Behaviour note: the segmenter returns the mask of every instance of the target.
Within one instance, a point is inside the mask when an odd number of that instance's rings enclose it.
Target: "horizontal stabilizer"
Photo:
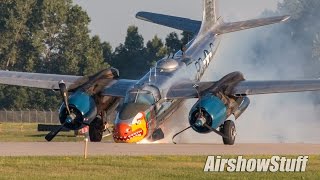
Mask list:
[[[201,21],[192,20],[187,18],[178,17],[160,14],[147,12],[139,12],[136,14],[136,18],[150,22],[164,26],[170,27],[176,29],[189,32],[196,33],[198,32],[201,26]]]
[[[227,23],[223,23],[217,27],[215,28],[214,32],[217,34],[222,34],[239,31],[247,29],[254,28],[267,25],[283,22],[287,21],[290,17],[291,16],[277,16],[279,17],[274,17],[257,19],[244,21]]]

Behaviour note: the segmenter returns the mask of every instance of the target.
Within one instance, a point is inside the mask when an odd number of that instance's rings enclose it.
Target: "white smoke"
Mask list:
[[[280,27],[286,24],[280,24],[224,35],[222,42],[214,61],[211,65],[210,69],[206,72],[204,80],[217,80],[229,73],[235,71],[241,71],[247,80],[268,80],[291,79],[300,79],[305,76],[305,70],[302,69],[303,65],[308,61],[299,49],[302,44],[294,44],[290,38],[290,35],[283,33],[277,33]],[[268,143],[274,142],[307,143],[320,143],[319,131],[320,127],[320,121],[318,117],[319,111],[319,105],[315,105],[313,98],[307,91],[301,93],[296,93],[265,95],[250,96],[251,104],[245,113],[236,121],[237,129],[237,142]],[[171,142],[172,135],[182,129],[188,126],[188,116],[190,108],[196,102],[193,100],[188,100],[185,104],[171,119],[165,126],[167,133],[167,142]],[[221,137],[212,133],[204,135],[196,133],[192,130],[188,130],[176,138],[176,141],[182,143],[221,143]],[[270,46],[259,49],[261,59],[257,59],[255,50],[257,42],[268,42],[271,38]],[[259,63],[252,63],[259,61]]]
[[[304,142],[311,142],[315,143],[320,141],[319,133],[320,123],[318,116],[319,110],[319,105],[315,105],[310,93],[302,92],[304,93],[272,94],[274,95],[259,95],[250,97],[251,104],[245,113],[237,120],[238,138],[238,142],[289,142],[293,143]],[[289,79],[301,79],[304,75],[302,68],[305,61],[304,56],[298,52],[295,46],[290,40],[285,37],[280,37],[276,34],[268,34],[268,32],[272,32],[272,28],[268,30],[266,27],[259,30],[255,30],[244,32],[239,32],[238,35],[234,34],[226,35],[222,44],[215,68],[214,72],[220,75],[237,70],[243,72],[247,80],[266,80]],[[256,57],[252,51],[255,41],[263,41],[267,39],[269,35],[274,36],[277,40],[270,44],[270,48],[274,48],[274,51],[278,51],[279,45],[286,45],[285,47],[281,47],[283,52],[281,55],[277,54],[264,54],[265,57],[263,65],[257,65],[250,63]]]

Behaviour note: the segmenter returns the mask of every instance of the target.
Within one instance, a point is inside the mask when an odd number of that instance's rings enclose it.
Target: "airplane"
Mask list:
[[[228,118],[234,116],[236,121],[243,114],[250,104],[249,95],[309,91],[320,91],[320,80],[314,79],[309,80],[263,81],[254,81],[246,80],[241,72],[233,72],[216,81],[202,82],[201,78],[214,59],[223,34],[234,32],[287,21],[291,16],[282,16],[256,19],[238,22],[224,22],[218,11],[218,0],[203,0],[204,5],[202,22],[186,18],[148,12],[137,12],[136,18],[164,26],[197,34],[190,42],[182,47],[179,52],[159,60],[154,67],[139,80],[120,79],[118,70],[114,68],[105,69],[91,76],[78,76],[7,71],[0,71],[0,84],[23,86],[60,91],[63,101],[59,111],[60,126],[52,131],[44,138],[50,142],[63,127],[76,130],[88,125],[90,141],[100,142],[105,128],[104,114],[108,114],[117,111],[113,129],[113,138],[116,143],[136,143],[146,140],[153,142],[163,139],[165,136],[161,127],[181,105],[185,100],[193,98],[198,99],[189,112],[189,127],[184,130],[191,128],[195,131],[203,134],[213,132],[222,137],[223,143],[227,145],[234,145],[236,137],[236,130],[235,123]],[[175,119],[182,123],[183,119]]]

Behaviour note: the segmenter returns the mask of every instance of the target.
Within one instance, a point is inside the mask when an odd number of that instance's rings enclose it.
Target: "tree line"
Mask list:
[[[173,32],[168,35],[164,42],[156,36],[145,44],[143,37],[138,31],[138,27],[132,26],[128,26],[125,42],[114,49],[111,46],[108,42],[102,42],[98,36],[90,36],[90,32],[89,27],[90,19],[88,15],[79,5],[75,5],[71,0],[57,0],[53,1],[47,0],[9,0],[0,2],[0,68],[4,70],[30,72],[75,75],[90,75],[102,69],[112,66],[119,69],[122,78],[137,79],[147,72],[152,65],[159,59],[169,53],[177,51],[181,46],[181,44],[186,42],[191,35],[185,32],[182,33],[182,39],[180,39],[177,33]],[[58,94],[50,90],[45,90],[21,87],[17,87],[0,85],[0,108],[13,108],[17,109],[24,108],[48,109],[52,108],[56,109],[61,100]]]
[[[133,26],[128,27],[125,41],[113,49],[109,42],[102,42],[99,36],[91,36],[89,28],[90,19],[87,13],[79,6],[73,3],[72,0],[57,0],[53,1],[47,0],[7,0],[0,2],[0,68],[3,70],[46,73],[78,75],[88,75],[96,72],[104,68],[112,66],[119,69],[121,78],[136,79],[144,75],[155,62],[163,57],[180,49],[182,44],[186,44],[194,35],[186,32],[181,33],[181,40],[176,32],[169,33],[164,41],[156,36],[145,43],[143,37],[139,32],[137,27]],[[320,34],[318,21],[314,20],[320,15],[318,10],[320,6],[319,0],[285,0],[279,3],[277,13],[288,13],[293,14],[293,18],[286,26],[286,30],[290,39],[297,43],[302,43],[307,45],[299,50],[308,56],[310,61],[308,68],[319,69],[320,51]],[[61,100],[58,93],[48,90],[0,85],[0,108],[56,109]],[[268,47],[268,43],[260,42],[256,44],[260,49]]]

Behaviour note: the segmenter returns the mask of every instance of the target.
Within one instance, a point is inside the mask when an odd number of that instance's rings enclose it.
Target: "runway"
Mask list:
[[[88,155],[94,156],[101,155],[126,155],[130,156],[151,155],[320,155],[320,144],[238,144],[231,146],[227,146],[220,144],[145,144],[127,144],[105,143],[88,143]],[[83,155],[84,149],[84,143],[78,142],[37,142],[27,143],[23,142],[19,143],[13,142],[0,142],[0,156],[74,156]]]

